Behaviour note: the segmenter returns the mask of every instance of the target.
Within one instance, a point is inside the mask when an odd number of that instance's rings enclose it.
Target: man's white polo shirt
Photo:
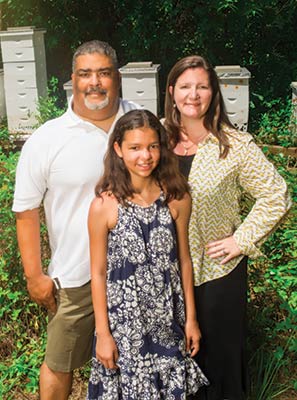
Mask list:
[[[23,147],[17,168],[13,211],[20,212],[38,208],[43,200],[51,250],[51,261],[47,273],[53,278],[58,278],[62,287],[77,287],[81,286],[90,280],[89,246],[87,223],[87,219],[90,202],[94,197],[94,189],[103,171],[103,159],[107,148],[108,138],[117,119],[125,113],[140,106],[121,99],[118,113],[108,134],[94,125],[78,117],[69,106],[65,114],[58,118],[47,122],[35,131],[26,142]]]

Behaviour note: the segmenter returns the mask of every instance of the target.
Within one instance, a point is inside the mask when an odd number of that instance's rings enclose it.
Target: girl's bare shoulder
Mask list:
[[[118,202],[116,198],[113,194],[114,193],[107,191],[109,192],[103,192],[99,195],[94,198],[91,203],[91,206],[97,209],[98,207],[99,211],[101,208],[107,207],[113,204],[118,204]]]
[[[96,196],[92,201],[90,206],[90,210],[89,214],[96,217],[101,218],[108,221],[108,225],[113,225],[117,218],[118,201],[114,195],[110,192],[104,192],[99,195],[101,196]]]
[[[179,217],[178,216],[184,213],[187,214],[190,212],[191,208],[191,197],[189,193],[185,193],[183,197],[180,199],[174,199],[168,203],[169,208],[171,212],[171,214],[174,220],[175,220]]]

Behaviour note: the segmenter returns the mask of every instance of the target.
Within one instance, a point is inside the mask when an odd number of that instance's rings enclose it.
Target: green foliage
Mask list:
[[[267,144],[280,145],[286,147],[297,146],[297,117],[291,99],[287,98],[284,100],[281,98],[275,99],[271,101],[265,101],[263,96],[253,94],[261,101],[262,107],[266,110],[260,115],[259,127],[255,134],[258,142]],[[250,106],[254,107],[254,103],[252,101]]]
[[[288,96],[290,83],[296,79],[297,61],[295,39],[297,32],[297,13],[296,0],[281,1],[277,0],[211,0],[204,2],[193,0],[178,1],[174,0],[111,0],[107,1],[89,0],[50,0],[46,1],[30,0],[0,0],[2,16],[2,29],[12,26],[34,25],[46,29],[47,65],[50,74],[58,77],[62,83],[69,79],[72,53],[74,48],[84,41],[96,38],[107,41],[115,47],[119,56],[120,65],[133,61],[143,61],[150,60],[163,66],[160,72],[161,96],[163,95],[166,78],[169,70],[177,60],[183,56],[195,53],[207,56],[214,65],[239,64],[248,68],[252,74],[252,92],[259,93],[266,99]],[[260,100],[254,98],[255,107],[251,114],[262,112]]]
[[[278,393],[285,391],[288,387],[293,388],[297,383],[294,373],[297,347],[297,342],[294,333],[297,327],[297,298],[296,294],[297,280],[297,200],[296,170],[287,168],[288,158],[281,155],[275,156],[267,154],[287,181],[291,194],[293,205],[288,215],[281,225],[268,239],[263,246],[263,251],[267,257],[250,262],[249,271],[249,350],[252,355],[250,366],[252,373],[252,399],[258,400],[271,398],[276,398]],[[284,384],[280,385],[280,379]]]
[[[37,105],[37,109],[38,113],[37,116],[38,126],[51,119],[57,118],[62,115],[65,111],[65,107],[61,108],[60,103],[59,93],[58,86],[58,80],[56,77],[52,77],[49,81],[47,89],[47,97],[40,97]]]
[[[23,388],[30,392],[36,392],[39,373],[38,369],[43,356],[45,327],[45,316],[43,311],[28,298],[17,245],[14,215],[11,210],[14,186],[14,175],[19,153],[14,151],[15,147],[8,134],[7,128],[1,127],[0,132],[0,256],[0,399],[14,399],[13,389],[18,387],[22,383]]]
[[[250,369],[254,372],[253,377],[250,400],[264,400],[278,398],[278,396],[287,391],[290,387],[289,385],[283,384],[276,381],[281,370],[286,364],[283,349],[278,348],[277,351],[269,352],[262,347],[260,347],[250,359]]]

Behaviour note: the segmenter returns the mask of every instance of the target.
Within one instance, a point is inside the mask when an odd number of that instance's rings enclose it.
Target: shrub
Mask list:
[[[284,100],[280,98],[265,102],[262,96],[258,96],[262,103],[262,105],[266,111],[261,114],[259,122],[259,127],[255,132],[255,136],[258,142],[263,144],[280,145],[286,147],[297,146],[297,134],[296,105],[292,106],[292,101],[288,98]],[[253,107],[253,102],[251,106]]]
[[[56,77],[52,77],[49,81],[47,89],[47,97],[40,97],[37,106],[37,112],[38,110],[37,116],[38,126],[42,125],[42,124],[51,119],[57,118],[62,115],[65,111],[65,106],[61,106],[61,100],[59,96],[58,80]]]
[[[0,131],[0,257],[0,377],[0,398],[15,399],[13,390],[21,385],[27,392],[35,392],[38,387],[39,366],[43,357],[45,329],[45,313],[40,307],[30,301],[27,292],[16,239],[15,218],[11,210],[14,186],[14,180],[16,164],[20,153],[15,151],[15,146],[9,137],[7,128],[1,126]]]
[[[288,158],[281,155],[275,156],[268,154],[271,159],[288,183],[292,198],[293,204],[288,216],[280,226],[268,239],[263,246],[263,251],[267,256],[251,262],[249,266],[249,305],[248,309],[249,319],[249,342],[250,364],[252,383],[252,399],[258,400],[272,398],[289,388],[297,387],[297,383],[294,373],[294,360],[296,356],[297,344],[294,335],[297,324],[297,296],[296,292],[297,280],[297,197],[296,170],[287,169]]]

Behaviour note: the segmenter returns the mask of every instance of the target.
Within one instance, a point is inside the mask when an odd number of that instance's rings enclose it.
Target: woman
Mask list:
[[[253,258],[260,255],[259,246],[276,226],[289,208],[289,202],[286,183],[256,145],[250,134],[237,131],[232,125],[227,116],[215,71],[204,58],[197,56],[189,56],[178,61],[169,73],[167,82],[165,106],[165,125],[174,151],[178,156],[181,170],[188,179],[191,188],[192,200],[192,212],[189,225],[189,240],[194,272],[195,296],[197,315],[202,335],[201,348],[198,354],[198,362],[210,381],[210,386],[202,389],[196,398],[211,400],[240,400],[246,398],[247,388],[247,379],[245,341],[246,332],[245,321],[247,281],[247,257]],[[255,198],[255,204],[246,218],[241,221],[239,202],[241,187]]]

